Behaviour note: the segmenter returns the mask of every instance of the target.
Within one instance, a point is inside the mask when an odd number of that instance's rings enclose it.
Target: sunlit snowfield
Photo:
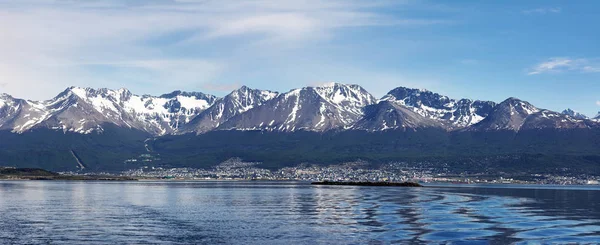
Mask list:
[[[193,243],[216,244],[316,244],[443,243],[449,241],[469,243],[585,243],[600,242],[600,188],[586,187],[545,187],[501,186],[455,187],[443,186],[419,188],[322,186],[312,186],[306,183],[290,182],[74,182],[6,181],[0,183],[0,244],[62,244],[189,244]]]

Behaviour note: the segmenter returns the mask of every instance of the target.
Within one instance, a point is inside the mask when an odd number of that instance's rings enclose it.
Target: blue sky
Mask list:
[[[568,107],[593,117],[600,108],[600,34],[598,30],[600,1],[398,1],[312,0],[269,1],[263,0],[201,0],[105,0],[0,0],[0,91],[28,99],[48,99],[70,85],[115,88],[125,87],[138,94],[162,94],[173,90],[200,91],[222,96],[241,85],[284,92],[294,88],[331,82],[360,84],[379,98],[394,87],[403,86],[428,89],[451,97],[501,101],[511,96],[526,100],[541,108],[562,110]]]

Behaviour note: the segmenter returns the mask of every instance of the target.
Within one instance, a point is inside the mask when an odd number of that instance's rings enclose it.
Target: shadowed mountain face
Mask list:
[[[374,105],[367,106],[365,110],[365,115],[354,125],[353,129],[359,130],[374,131],[397,130],[415,129],[424,128],[438,128],[443,129],[444,125],[440,122],[433,119],[422,116],[410,109],[402,105],[397,104],[393,102],[384,100]]]
[[[474,130],[486,131],[495,130],[505,130],[518,131],[524,124],[527,118],[532,115],[539,112],[540,110],[529,103],[515,98],[509,98],[496,106],[485,119],[484,119],[469,129]]]

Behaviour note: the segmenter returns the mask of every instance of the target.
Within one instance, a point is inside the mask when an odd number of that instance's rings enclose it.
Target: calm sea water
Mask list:
[[[504,186],[451,187],[445,186],[422,188],[323,186],[312,186],[306,183],[290,182],[67,182],[45,181],[0,181],[0,244],[391,244],[423,243],[430,244],[475,244],[600,243],[600,188],[584,188]]]

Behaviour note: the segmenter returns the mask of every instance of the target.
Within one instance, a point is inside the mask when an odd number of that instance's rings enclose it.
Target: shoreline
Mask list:
[[[303,180],[270,180],[220,179],[212,179],[208,180],[204,179],[38,179],[16,178],[0,178],[0,182],[4,181],[9,182],[39,181],[86,182],[134,182],[138,183],[149,182],[160,182],[164,183],[187,182],[191,183],[196,182],[250,182],[277,182],[281,183],[286,182],[296,182],[312,186],[311,181]],[[600,185],[569,185],[547,184],[517,184],[507,183],[503,184],[497,183],[471,183],[473,184],[461,183],[427,182],[429,183],[419,183],[422,188],[505,188],[528,189],[560,189],[583,190],[600,190]],[[364,186],[368,187],[370,185],[336,185],[339,186]],[[312,185],[316,187],[320,185]]]

